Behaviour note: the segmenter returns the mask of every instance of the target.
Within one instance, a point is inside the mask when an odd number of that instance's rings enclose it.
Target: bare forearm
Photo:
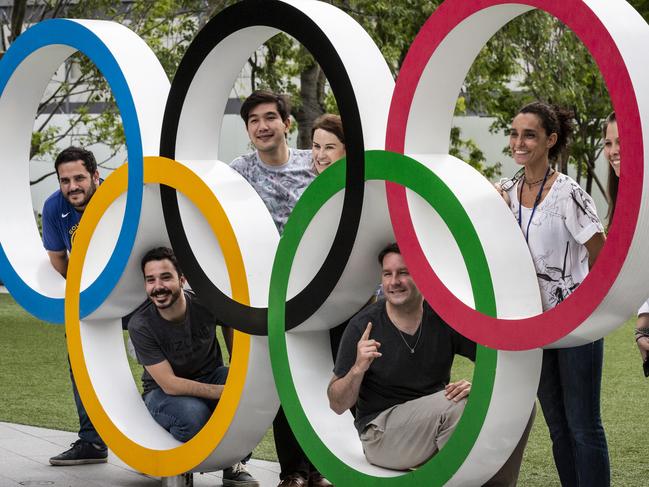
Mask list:
[[[219,400],[223,392],[224,387],[223,385],[207,384],[192,380],[177,377],[173,377],[165,385],[159,384],[166,394],[176,396],[186,396],[197,397],[214,400]]]
[[[330,383],[327,392],[331,409],[338,414],[341,414],[354,406],[357,402],[360,388],[364,376],[364,372],[359,371],[356,367],[352,367],[346,375],[340,378],[334,377]]]

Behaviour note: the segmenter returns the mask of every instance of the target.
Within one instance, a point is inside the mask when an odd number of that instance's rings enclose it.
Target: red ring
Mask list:
[[[409,268],[422,293],[439,315],[460,333],[485,346],[506,350],[522,350],[545,346],[562,338],[574,330],[589,318],[605,297],[614,283],[624,262],[633,239],[638,218],[643,187],[644,156],[640,114],[631,77],[617,45],[601,20],[582,0],[526,0],[525,4],[548,12],[572,29],[589,51],[601,70],[616,111],[620,135],[624,142],[622,158],[625,162],[617,202],[615,223],[593,269],[578,289],[559,305],[539,315],[522,319],[500,319],[484,315],[467,306],[448,290],[434,272],[421,249],[411,218],[404,188],[393,183],[386,183],[388,204],[396,237]],[[410,48],[397,80],[391,104],[386,139],[386,149],[404,154],[405,136],[411,105],[423,71],[432,55],[449,33],[465,19],[487,8],[512,3],[505,0],[447,0],[427,20]]]

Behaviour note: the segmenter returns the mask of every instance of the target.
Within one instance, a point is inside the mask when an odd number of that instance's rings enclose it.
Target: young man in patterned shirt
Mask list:
[[[240,113],[255,151],[237,158],[230,165],[249,182],[263,200],[271,215],[280,234],[290,214],[302,193],[314,178],[315,174],[312,169],[312,150],[300,150],[289,148],[287,141],[287,135],[291,126],[289,101],[287,97],[263,90],[252,93],[243,103]],[[333,485],[322,477],[305,455],[291,431],[284,413],[281,407],[273,423],[276,448],[281,469],[279,487],[327,487]]]

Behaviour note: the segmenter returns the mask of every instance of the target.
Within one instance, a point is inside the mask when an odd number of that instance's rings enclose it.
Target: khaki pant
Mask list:
[[[398,470],[406,470],[421,465],[434,455],[445,445],[460,419],[466,403],[466,399],[456,402],[446,399],[444,390],[387,409],[369,423],[360,436],[366,457],[369,462],[378,466]],[[516,486],[524,451],[535,414],[535,407],[520,441],[503,467],[484,485],[491,487],[512,487]]]

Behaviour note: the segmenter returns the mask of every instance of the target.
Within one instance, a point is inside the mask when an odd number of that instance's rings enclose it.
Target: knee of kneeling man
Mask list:
[[[447,409],[447,415],[452,416],[461,416],[466,406],[467,402],[467,398],[464,398],[456,402],[457,401],[449,400],[449,405]]]

